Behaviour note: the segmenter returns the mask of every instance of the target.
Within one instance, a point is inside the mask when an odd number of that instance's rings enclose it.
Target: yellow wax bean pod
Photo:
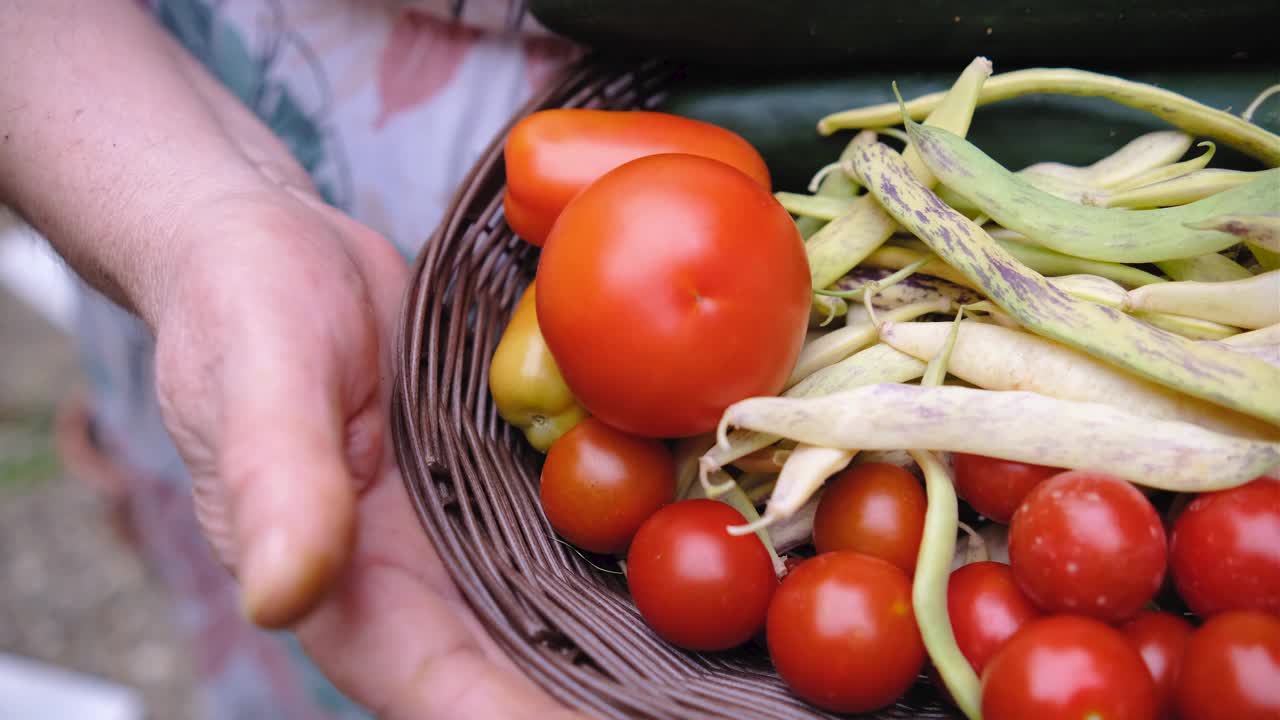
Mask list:
[[[1206,141],[1198,144],[1201,148],[1207,146],[1207,150],[1196,157],[1185,161],[1159,166],[1146,171],[1135,176],[1116,183],[1102,185],[1102,187],[1119,191],[1141,187],[1179,177],[1206,168],[1216,152],[1216,147],[1213,142]]]
[[[855,136],[843,150],[837,163],[827,166],[817,179],[816,188],[811,181],[810,191],[823,198],[838,198],[851,199],[857,194],[858,188],[849,176],[840,169],[840,163],[850,155],[855,142],[865,141],[874,138],[874,133],[859,133],[859,137]],[[824,225],[827,221],[809,217],[801,217],[796,224],[803,238],[807,239]]]
[[[969,279],[941,260],[931,252],[924,252],[897,246],[884,246],[872,252],[860,264],[869,267],[899,270],[920,262],[925,261],[917,270],[919,274],[938,278],[960,286],[972,288],[973,284]]]
[[[1072,184],[1095,189],[1121,186],[1147,173],[1174,163],[1190,149],[1194,141],[1192,136],[1180,131],[1170,130],[1146,133],[1130,141],[1110,155],[1087,166],[1079,167],[1053,162],[1036,163],[1017,172],[1021,176],[1039,175],[1053,177]]]
[[[896,224],[869,195],[863,195],[854,201],[847,212],[831,221],[809,239],[806,246],[814,288],[826,288],[883,244],[896,228]],[[927,122],[962,135],[968,131],[976,99],[983,83],[992,72],[991,62],[980,57],[974,59],[961,74],[950,90],[942,95],[938,104],[929,114]],[[935,181],[912,147],[908,146],[903,154],[904,159],[921,180],[931,186]],[[853,151],[869,142],[854,143]]]
[[[1169,313],[1140,311],[1130,311],[1131,316],[1157,328],[1176,334],[1191,340],[1222,340],[1242,333],[1240,328],[1204,319]]]
[[[1149,209],[1182,205],[1197,201],[1251,181],[1256,177],[1257,172],[1211,168],[1207,168],[1172,179],[1122,191],[1109,192],[1105,191],[1088,194],[1082,199],[1084,204],[1110,208]]]
[[[929,189],[919,183],[890,148],[877,144],[860,148],[853,161],[870,191],[900,223],[926,242],[939,256],[969,277],[989,298],[1034,333],[1054,339],[1161,384],[1280,425],[1280,370],[1251,358],[1242,357],[1165,332],[1114,309],[1075,299],[1049,284],[1044,277],[1022,265],[972,221],[942,203]],[[908,131],[918,138],[918,124],[910,123]]]
[[[1271,271],[1245,279],[1225,282],[1204,282],[1186,281],[1147,286],[1129,291],[1127,309],[1172,313],[1190,316],[1250,329],[1256,329],[1280,323],[1280,271]]]
[[[838,362],[875,343],[878,335],[877,325],[869,321],[847,326],[822,335],[803,347],[790,377],[784,387],[790,388],[815,372]],[[909,320],[931,313],[948,311],[952,304],[946,298],[928,300],[903,306],[885,313],[882,319],[897,321]]]
[[[1280,465],[1280,444],[1221,434],[1190,423],[1151,419],[1104,404],[1064,400],[1026,391],[992,391],[951,386],[931,387],[901,384],[878,384],[816,398],[797,399],[772,397],[750,398],[731,405],[724,414],[717,435],[723,441],[730,427],[764,432],[830,448],[888,449],[907,448],[960,452],[1064,468],[1106,472],[1139,485],[1177,492],[1199,493],[1239,486]]]
[[[1280,166],[1280,137],[1239,117],[1210,107],[1179,94],[1148,84],[1126,80],[1118,77],[1070,68],[1033,68],[998,74],[987,79],[977,97],[978,106],[1038,93],[1101,97],[1149,113],[1194,136],[1215,139],[1260,160],[1268,166]],[[819,133],[827,135],[841,129],[898,126],[904,113],[898,103],[891,102],[827,115],[818,122]],[[906,103],[905,114],[915,121],[934,111],[944,98],[943,93],[930,93]]]
[[[1220,282],[1246,279],[1254,275],[1248,269],[1225,256],[1215,253],[1195,257],[1163,261],[1155,264],[1172,279],[1178,281]]]
[[[877,285],[873,298],[873,306],[878,311],[885,311],[916,302],[946,299],[956,306],[977,302],[982,298],[975,290],[919,271],[897,282],[885,282],[893,276],[889,268],[871,266],[864,262],[840,279],[830,290],[834,292],[851,293],[865,288],[874,281]],[[859,294],[851,299],[861,299]]]
[[[848,212],[855,200],[848,198],[804,194],[780,191],[773,194],[775,198],[790,214],[805,218],[811,218],[823,221],[830,221]]]
[[[997,163],[972,144],[948,131],[912,124],[907,127],[915,148],[940,181],[1002,226],[1022,234],[1036,244],[1076,257],[1116,262],[1148,262],[1196,256],[1220,251],[1240,241],[1231,234],[1210,230],[1197,230],[1186,226],[1223,214],[1260,214],[1274,209],[1280,201],[1280,167],[1258,174],[1251,182],[1187,205],[1144,211],[1130,211],[1079,205],[1038,190]]]
[[[1064,292],[1078,299],[1096,303],[1119,309],[1123,309],[1127,294],[1126,288],[1107,278],[1095,275],[1085,274],[1074,274],[1070,275],[1048,278],[1050,283]]]
[[[1143,379],[1069,347],[1024,331],[966,321],[962,325],[947,367],[950,373],[976,386],[990,390],[1024,390],[1066,400],[1107,404],[1147,418],[1193,423],[1218,432],[1256,439],[1280,441],[1280,429],[1255,419]],[[882,342],[923,361],[935,356],[945,347],[951,329],[948,323],[907,322],[883,324],[881,332]]]
[[[1002,228],[993,228],[989,235],[1021,263],[1044,275],[1056,276],[1080,274],[1095,275],[1109,279],[1129,288],[1167,281],[1162,277],[1125,264],[1085,259],[1065,254],[1031,244],[1024,235]]]
[[[1237,346],[1280,345],[1280,323],[1233,336],[1222,340],[1224,344]]]
[[[730,533],[740,535],[766,528],[778,521],[790,518],[821,488],[826,479],[845,468],[857,453],[855,449],[832,448],[801,443],[792,450],[783,466],[763,514],[757,522],[729,528]]]
[[[883,344],[877,344],[825,369],[816,372],[784,393],[785,397],[815,397],[869,384],[907,382],[922,376],[926,363]],[[719,444],[707,451],[700,461],[705,471],[717,469],[738,459],[777,442],[780,437],[746,431],[736,431],[729,436],[727,443]]]

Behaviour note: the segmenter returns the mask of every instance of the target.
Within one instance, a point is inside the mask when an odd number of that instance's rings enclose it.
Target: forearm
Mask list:
[[[11,206],[37,228],[87,281],[154,325],[183,256],[182,229],[196,207],[271,192],[280,179],[304,187],[308,180],[281,143],[129,0],[12,0],[0,6],[0,126],[0,202]]]

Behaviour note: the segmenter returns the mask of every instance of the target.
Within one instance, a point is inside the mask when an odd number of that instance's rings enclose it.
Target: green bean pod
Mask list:
[[[1054,276],[1085,274],[1103,277],[1130,288],[1167,281],[1159,276],[1125,264],[1087,259],[1061,253],[1029,243],[1026,237],[1018,233],[1001,228],[993,228],[989,235],[1017,260],[1040,274]]]
[[[1127,309],[1172,313],[1195,317],[1249,329],[1256,329],[1280,323],[1280,271],[1271,271],[1244,279],[1224,282],[1206,282],[1186,281],[1147,286],[1129,291]]]
[[[979,106],[1027,95],[1050,94],[1103,97],[1123,105],[1147,112],[1194,136],[1212,138],[1254,157],[1271,167],[1280,165],[1280,137],[1239,117],[1207,106],[1182,95],[1148,84],[1130,81],[1108,75],[1067,68],[1033,68],[994,75],[985,82],[976,100]],[[897,103],[892,102],[828,115],[818,122],[820,134],[828,135],[840,129],[889,127],[899,124],[904,113]],[[943,99],[943,93],[932,93],[914,99],[906,105],[905,114],[915,121],[933,112]]]
[[[931,387],[901,384],[878,384],[816,398],[756,397],[733,404],[724,413],[717,435],[723,443],[729,427],[763,432],[830,448],[886,449],[909,448],[961,452],[1064,468],[1104,472],[1143,486],[1171,491],[1196,493],[1232,488],[1248,482],[1280,465],[1280,444],[1221,434],[1189,423],[1151,419],[1104,404],[1063,400],[1025,391],[992,391],[953,386]]]
[[[1189,224],[1191,229],[1195,230],[1224,232],[1257,246],[1273,252],[1280,252],[1280,198],[1273,198],[1275,213],[1254,215],[1231,214],[1209,218]]]
[[[1071,346],[1164,385],[1280,425],[1280,371],[1255,359],[1238,357],[1155,328],[1114,309],[1075,299],[1048,283],[1045,278],[1022,265],[972,221],[948,207],[914,177],[891,149],[878,144],[861,147],[853,159],[858,173],[870,191],[900,223],[925,241],[937,254],[980,286],[986,296],[1032,331]],[[920,137],[918,124],[907,126],[914,138]]]
[[[996,163],[979,149],[953,133],[912,123],[908,128],[913,144],[939,180],[1002,226],[1025,235],[1036,244],[1073,256],[1115,262],[1151,262],[1215,253],[1239,242],[1237,238],[1225,232],[1197,230],[1186,226],[1223,214],[1260,214],[1274,209],[1280,196],[1280,167],[1258,174],[1251,182],[1187,205],[1137,212],[1080,205],[1045,193]]]
[[[956,641],[947,606],[947,589],[959,521],[957,496],[949,473],[933,453],[926,450],[909,450],[911,456],[921,468],[925,478],[927,502],[923,531],[912,587],[912,604],[922,639],[930,659],[955,703],[969,720],[981,720],[981,684],[976,672],[960,650]]]

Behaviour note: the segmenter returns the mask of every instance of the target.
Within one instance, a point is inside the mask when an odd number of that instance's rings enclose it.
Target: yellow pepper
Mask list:
[[[530,444],[539,451],[546,452],[555,441],[587,415],[568,387],[538,328],[535,304],[535,289],[532,282],[519,301],[491,361],[489,383],[500,416],[523,431]]]

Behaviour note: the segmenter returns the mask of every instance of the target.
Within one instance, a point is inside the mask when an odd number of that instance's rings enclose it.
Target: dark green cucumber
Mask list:
[[[892,84],[895,80],[906,98],[949,88],[963,67],[962,62],[949,71],[829,70],[771,75],[698,65],[686,68],[658,109],[711,122],[738,132],[760,150],[771,168],[777,190],[803,191],[812,173],[835,159],[852,135],[848,131],[822,138],[815,128],[821,116],[845,109],[893,101]],[[1085,165],[1106,156],[1139,134],[1171,127],[1156,117],[1101,99],[1040,94],[979,107],[968,137],[1005,166],[1015,169],[1043,160]],[[1181,67],[1129,71],[1082,64],[1078,68],[1113,73],[1132,80],[1156,84],[1214,107],[1239,113],[1265,88],[1280,81],[1280,64],[1250,63],[1190,69]],[[1273,132],[1280,133],[1280,96],[1274,96],[1256,110],[1252,121]],[[1254,170],[1260,165],[1220,145],[1212,166]],[[996,72],[1014,69],[1000,66],[997,58]]]
[[[529,0],[528,6],[536,18],[552,30],[594,48],[706,62],[761,65],[845,62],[913,62],[962,61],[981,53],[1005,62],[1062,63],[1117,61],[1161,61],[1275,57],[1278,52],[1275,31],[1280,24],[1280,3],[1270,0],[1005,0],[857,2],[850,0]]]

